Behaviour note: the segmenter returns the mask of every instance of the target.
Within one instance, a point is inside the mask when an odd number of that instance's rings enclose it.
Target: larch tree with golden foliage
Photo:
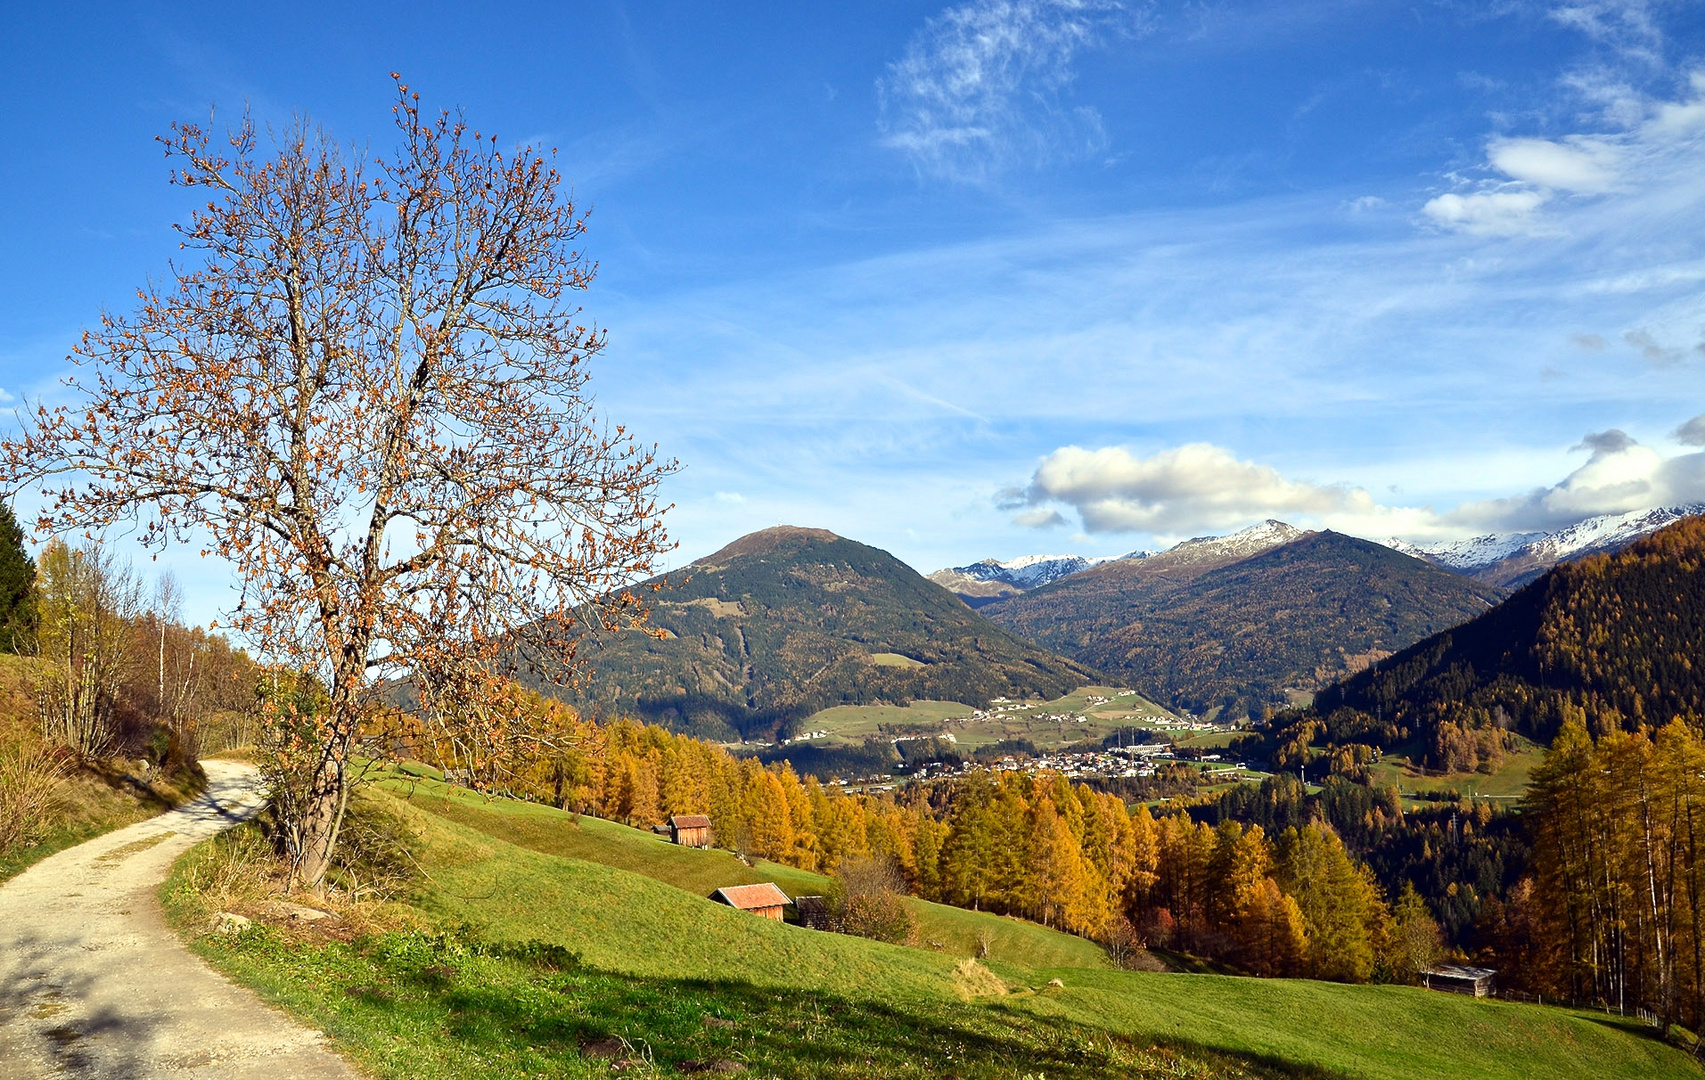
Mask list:
[[[674,465],[597,416],[587,391],[588,361],[605,343],[574,302],[596,271],[579,247],[586,224],[544,152],[502,149],[449,113],[428,115],[399,80],[394,155],[368,160],[300,120],[264,143],[247,119],[224,139],[197,125],[176,125],[164,142],[174,183],[206,192],[207,200],[179,230],[183,247],[200,257],[142,291],[133,314],[106,316],[77,346],[70,407],[38,407],[3,449],[6,488],[42,485],[41,532],[94,531],[133,521],[147,544],[197,543],[236,566],[243,591],[230,621],[267,657],[322,682],[324,705],[278,717],[283,749],[301,763],[294,819],[286,822],[295,881],[318,888],[330,864],[346,794],[346,768],[370,699],[387,680],[410,679],[429,724],[464,761],[518,761],[550,735],[533,729],[502,683],[523,662],[564,681],[575,677],[575,646],[587,634],[639,626],[645,607],[626,585],[648,574],[667,544],[655,489]]]

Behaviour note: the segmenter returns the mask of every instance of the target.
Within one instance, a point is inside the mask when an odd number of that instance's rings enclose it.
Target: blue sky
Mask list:
[[[1047,550],[1104,556],[1268,518],[1420,540],[1560,525],[1591,514],[1705,497],[1705,407],[1705,6],[1697,2],[970,2],[952,5],[274,5],[8,5],[0,21],[0,389],[12,400],[52,394],[71,342],[104,306],[124,310],[137,284],[168,272],[187,193],[168,187],[156,137],[174,120],[252,112],[265,123],[301,110],[350,143],[388,146],[390,72],[504,140],[548,144],[593,216],[589,250],[602,266],[586,307],[611,334],[594,382],[602,408],[686,466],[667,486],[680,562],[776,522],[822,526],[889,550],[920,569]],[[228,576],[176,552],[168,557],[201,613],[224,602]]]

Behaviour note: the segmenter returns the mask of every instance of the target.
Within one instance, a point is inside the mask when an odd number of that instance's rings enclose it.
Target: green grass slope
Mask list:
[[[827,877],[759,859],[747,867],[727,851],[690,849],[674,845],[649,832],[592,817],[576,817],[551,807],[505,799],[487,799],[472,792],[429,781],[387,781],[386,788],[415,807],[509,843],[541,853],[585,860],[654,879],[702,897],[726,885],[774,882],[790,896],[827,893],[830,883]],[[957,957],[975,956],[980,940],[986,940],[991,958],[1032,968],[1075,967],[1098,968],[1106,966],[1104,950],[1092,942],[1018,919],[914,900],[920,944]]]
[[[220,967],[322,1028],[363,1065],[383,1077],[608,1076],[615,1056],[627,1075],[674,1076],[739,1068],[751,1076],[967,1077],[1358,1076],[1412,1080],[1549,1077],[1696,1077],[1699,1067],[1646,1029],[1594,1014],[1468,999],[1413,989],[996,964],[1013,992],[975,998],[951,955],[805,930],[741,914],[644,874],[522,847],[405,802],[378,794],[418,835],[426,884],[414,902],[415,916],[461,934],[394,933],[352,942],[292,942],[277,929],[199,939],[198,948]],[[163,892],[182,919],[190,887],[220,855],[217,842],[192,851]],[[551,945],[579,953],[578,964]]]
[[[938,699],[981,705],[995,697],[1052,698],[1095,680],[1088,669],[999,628],[886,552],[816,529],[779,527],[752,534],[664,579],[669,587],[652,596],[652,623],[665,637],[628,631],[588,648],[583,655],[593,670],[594,708],[637,716],[716,739],[752,735],[767,738],[817,711],[835,705]]]

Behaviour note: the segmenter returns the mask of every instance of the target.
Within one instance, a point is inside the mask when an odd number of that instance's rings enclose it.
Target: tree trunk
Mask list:
[[[302,816],[297,828],[297,857],[292,884],[315,893],[323,892],[326,875],[330,867],[347,796],[344,767],[345,754],[339,746],[328,747],[308,786],[302,806]]]

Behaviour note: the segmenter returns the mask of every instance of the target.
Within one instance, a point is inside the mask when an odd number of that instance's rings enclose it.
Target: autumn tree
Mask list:
[[[1392,975],[1401,982],[1417,982],[1425,971],[1438,963],[1443,953],[1438,925],[1413,885],[1406,882],[1392,911],[1392,923],[1387,956]]]
[[[247,119],[222,140],[200,125],[176,124],[164,143],[174,182],[208,196],[178,232],[193,261],[141,290],[134,313],[107,315],[77,346],[68,407],[38,407],[4,447],[4,486],[42,485],[41,532],[94,531],[132,521],[147,546],[193,541],[235,565],[242,591],[230,621],[270,660],[311,674],[325,686],[325,708],[311,717],[285,716],[303,753],[297,818],[285,822],[295,881],[312,888],[322,883],[337,838],[350,755],[370,700],[385,681],[408,679],[426,716],[466,760],[484,760],[542,740],[500,688],[518,663],[570,680],[583,635],[638,625],[644,606],[626,585],[648,574],[666,543],[655,487],[673,465],[598,418],[587,390],[588,361],[605,343],[574,302],[596,270],[579,248],[586,224],[549,159],[531,147],[507,151],[451,114],[427,115],[399,80],[394,153],[370,160],[299,120],[264,142]]]
[[[1287,829],[1279,841],[1276,879],[1285,893],[1295,899],[1303,920],[1308,945],[1307,970],[1312,977],[1349,982],[1365,982],[1372,972],[1388,913],[1383,900],[1363,869],[1355,864],[1335,833],[1312,823],[1300,829]]]
[[[142,584],[130,570],[96,545],[86,543],[75,549],[56,539],[43,549],[38,581],[39,651],[43,660],[39,707],[45,738],[90,758],[111,751],[118,741],[119,708],[134,660],[131,648],[132,623],[141,610]]]

